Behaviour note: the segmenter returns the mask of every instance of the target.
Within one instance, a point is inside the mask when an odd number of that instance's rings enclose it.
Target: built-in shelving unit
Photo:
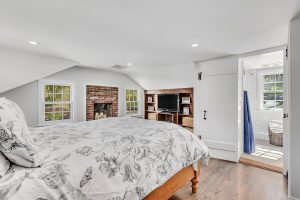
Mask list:
[[[161,121],[165,121],[178,124],[179,125],[192,128],[193,126],[193,117],[194,111],[193,102],[194,104],[193,88],[179,88],[177,89],[172,89],[150,90],[145,90],[145,119],[157,120]],[[179,112],[174,112],[170,113],[166,112],[162,112],[158,111],[158,94],[178,94],[179,98]],[[183,102],[183,98],[184,98],[187,97],[190,99],[190,102]],[[183,109],[188,110],[188,114],[183,114]]]

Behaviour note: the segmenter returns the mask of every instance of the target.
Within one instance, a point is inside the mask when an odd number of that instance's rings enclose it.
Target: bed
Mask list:
[[[38,151],[40,162],[39,167],[22,167],[11,163],[8,170],[0,178],[0,189],[1,199],[25,200],[29,199],[40,200],[94,200],[98,199],[111,200],[134,200],[138,199],[153,200],[168,199],[177,190],[188,182],[192,181],[192,192],[196,192],[200,170],[200,161],[207,163],[209,158],[209,151],[206,145],[195,136],[180,126],[170,123],[146,120],[130,117],[117,117],[93,121],[74,123],[67,123],[56,125],[28,129]]]

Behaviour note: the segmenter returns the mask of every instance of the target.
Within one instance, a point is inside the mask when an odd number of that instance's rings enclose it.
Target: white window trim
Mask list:
[[[257,84],[259,101],[258,104],[259,104],[258,106],[259,110],[273,111],[276,110],[284,110],[281,108],[265,109],[263,106],[263,98],[264,84],[263,77],[264,75],[273,74],[279,74],[283,73],[283,69],[281,68],[273,68],[271,69],[266,69],[258,70],[257,73]]]
[[[141,103],[140,96],[141,98],[140,94],[140,90],[135,88],[125,88],[125,95],[124,93],[125,97],[125,115],[128,116],[137,116],[141,115],[141,109],[140,105]],[[137,97],[138,109],[137,113],[131,114],[127,114],[127,106],[126,95],[126,91],[129,90],[136,90],[137,92]]]
[[[42,80],[38,80],[38,125],[40,126],[51,125],[61,123],[70,122],[74,122],[75,120],[76,113],[75,94],[75,83],[70,81],[66,81],[47,79],[40,79]],[[71,119],[66,120],[46,121],[45,120],[45,111],[44,104],[45,106],[44,97],[44,86],[46,85],[66,85],[70,86],[70,87],[71,109],[70,110]]]

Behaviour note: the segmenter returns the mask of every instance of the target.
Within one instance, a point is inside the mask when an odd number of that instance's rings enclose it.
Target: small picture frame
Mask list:
[[[190,97],[182,97],[182,103],[185,104],[190,104]]]
[[[147,102],[153,102],[153,98],[150,96],[148,96]]]
[[[189,115],[189,107],[183,107],[183,115]]]
[[[154,106],[148,106],[148,111],[154,111]]]

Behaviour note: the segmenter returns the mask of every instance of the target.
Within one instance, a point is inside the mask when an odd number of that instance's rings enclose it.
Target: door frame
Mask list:
[[[246,57],[249,57],[273,52],[278,51],[283,51],[284,53],[283,62],[283,73],[287,75],[289,77],[289,67],[288,60],[285,55],[286,55],[286,49],[288,49],[288,45],[284,44],[286,45],[283,45],[266,49],[259,50],[238,55],[239,63],[238,70],[244,70],[241,60]],[[290,121],[289,117],[284,120],[283,121],[284,125],[283,144],[283,174],[286,176],[288,173],[290,164],[289,163],[290,147],[289,149],[290,143]],[[289,78],[285,78],[284,79],[284,99],[285,97],[284,103],[285,101],[284,106],[283,113],[290,113],[289,110],[290,95],[289,93],[290,89]],[[243,71],[238,75],[240,76],[240,74],[243,75]],[[238,77],[241,78],[243,81],[243,77]]]

